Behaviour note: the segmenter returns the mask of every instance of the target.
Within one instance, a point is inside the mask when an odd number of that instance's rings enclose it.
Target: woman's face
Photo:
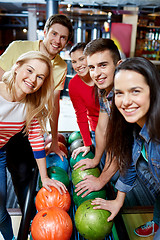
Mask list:
[[[72,66],[76,73],[81,77],[83,77],[87,75],[89,71],[87,63],[87,59],[85,55],[83,54],[83,50],[81,49],[77,50],[76,51],[71,53],[71,58]]]
[[[136,72],[129,70],[120,70],[116,75],[114,80],[115,98],[115,104],[120,112],[128,123],[137,123],[140,127],[144,127],[143,126],[146,121],[146,116],[150,106],[150,89],[146,82],[145,78],[140,74]]]
[[[15,72],[16,72],[15,85],[15,89],[17,97],[22,99],[28,94],[30,94],[36,92],[42,85],[44,81],[48,75],[48,68],[47,64],[43,61],[38,59],[32,59],[30,60],[29,60],[25,63],[21,65],[18,65]]]

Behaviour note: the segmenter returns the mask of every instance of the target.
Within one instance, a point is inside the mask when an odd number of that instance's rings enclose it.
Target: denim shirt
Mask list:
[[[147,188],[150,189],[153,194],[156,192],[160,191],[160,143],[153,142],[150,138],[147,129],[146,125],[144,125],[139,134],[136,134],[136,132],[134,132],[134,141],[132,151],[132,161],[130,167],[126,172],[124,176],[120,176],[117,182],[115,187],[120,191],[128,193],[134,186],[134,183],[136,179],[137,174],[144,182]],[[152,174],[152,177],[153,181],[146,181],[145,174],[144,172],[139,171],[138,166],[139,166],[138,162],[141,158],[142,157],[141,152],[143,142],[145,147],[148,161],[148,164],[146,161],[148,171],[151,176]]]

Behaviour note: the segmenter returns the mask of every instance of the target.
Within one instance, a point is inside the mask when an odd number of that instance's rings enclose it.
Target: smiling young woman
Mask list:
[[[137,174],[155,197],[156,201],[154,207],[153,221],[152,221],[134,230],[137,236],[146,237],[154,234],[158,229],[160,222],[160,170],[159,166],[160,158],[160,130],[159,126],[160,106],[159,104],[160,100],[159,88],[160,90],[160,76],[158,71],[154,65],[148,60],[144,58],[138,57],[125,60],[116,69],[114,81],[114,100],[111,107],[112,110],[108,125],[106,146],[111,155],[111,159],[116,158],[118,162],[121,174],[115,186],[118,191],[116,199],[112,201],[97,199],[93,200],[92,204],[97,205],[94,209],[104,209],[108,210],[112,213],[108,220],[109,221],[115,217],[123,205],[126,194],[129,191],[134,187],[134,182],[137,176]],[[157,237],[158,231],[154,239],[159,239]]]
[[[50,191],[50,186],[56,187],[61,193],[66,191],[66,188],[64,184],[58,181],[52,180],[47,175],[45,154],[43,133],[46,131],[46,124],[47,118],[51,118],[53,109],[53,83],[52,74],[53,68],[50,59],[38,51],[32,51],[21,55],[13,66],[10,71],[4,73],[2,80],[0,83],[0,173],[1,177],[0,192],[0,230],[5,240],[12,240],[13,236],[13,232],[10,217],[6,209],[6,199],[7,195],[6,182],[6,153],[5,149],[9,139],[17,133],[23,130],[28,136],[40,173],[43,185],[46,189]]]

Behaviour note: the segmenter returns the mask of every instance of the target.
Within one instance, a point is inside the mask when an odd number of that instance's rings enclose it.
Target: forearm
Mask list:
[[[60,109],[59,102],[60,95],[60,91],[58,90],[56,90],[54,94],[54,104],[55,106],[53,111],[52,120],[50,120],[51,131],[52,137],[52,142],[58,141],[58,121]]]
[[[123,206],[126,194],[125,192],[119,191],[118,190],[116,200],[119,206],[119,211],[122,206]]]
[[[98,165],[105,150],[106,145],[105,142],[106,144],[106,139],[104,131],[103,131],[97,126],[95,133],[95,138],[96,144],[95,155],[94,159],[97,164]]]
[[[84,146],[85,146],[87,147],[92,145],[91,137],[90,133],[89,126],[88,122],[78,122],[79,130],[80,128],[80,133],[81,133],[84,144]]]
[[[108,161],[107,160],[108,156],[107,154],[106,159],[105,165],[101,174],[99,178],[100,181],[103,188],[105,185],[105,183],[106,185],[117,171],[119,169],[118,164],[116,159],[112,159],[114,160],[110,163],[110,166]]]
[[[48,178],[47,170],[46,165],[46,158],[39,158],[41,159],[36,159],[36,160],[40,174],[42,182],[44,182],[42,181],[46,178]]]

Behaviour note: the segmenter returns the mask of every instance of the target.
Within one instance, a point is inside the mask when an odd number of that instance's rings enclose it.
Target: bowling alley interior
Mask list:
[[[70,81],[77,74],[72,65],[73,63],[71,57],[70,50],[74,44],[82,42],[88,43],[98,38],[112,39],[118,48],[122,61],[124,61],[128,58],[138,57],[142,57],[153,63],[160,73],[160,0],[111,0],[109,1],[103,0],[26,0],[0,0],[0,59],[10,44],[14,41],[35,41],[44,39],[44,28],[46,20],[52,15],[57,14],[61,14],[69,18],[73,28],[73,33],[72,37],[58,54],[59,54],[66,64],[67,70],[63,87],[60,92],[58,127],[58,141],[63,147],[61,150],[65,155],[63,163],[58,155],[52,152],[46,158],[46,164],[48,176],[53,179],[55,174],[62,169],[66,177],[66,186],[69,196],[70,205],[65,213],[65,220],[59,220],[59,222],[47,223],[43,222],[34,224],[35,217],[43,211],[43,221],[48,210],[51,210],[52,206],[36,212],[33,217],[32,206],[37,204],[36,196],[42,188],[41,178],[37,166],[32,169],[32,177],[30,181],[26,196],[23,215],[14,188],[10,171],[6,167],[7,175],[7,195],[6,208],[11,218],[13,229],[14,239],[21,240],[101,240],[154,240],[155,235],[151,233],[146,236],[139,236],[134,232],[136,228],[144,224],[153,220],[153,216],[155,197],[153,193],[147,187],[137,175],[132,189],[126,194],[123,206],[110,224],[106,221],[102,222],[103,214],[106,214],[107,210],[92,210],[92,214],[88,210],[94,207],[89,203],[95,198],[101,198],[101,194],[104,194],[103,198],[109,200],[114,200],[117,194],[116,183],[117,179],[108,181],[100,192],[94,198],[94,194],[84,200],[81,196],[76,197],[75,186],[79,181],[74,184],[74,178],[76,180],[74,173],[72,152],[78,148],[84,146],[84,142],[80,129],[75,109],[70,97],[69,86]],[[45,147],[52,140],[50,123],[48,119],[46,128],[49,134],[44,134]],[[97,171],[94,176],[99,177],[104,167],[104,163],[100,162],[96,168]],[[87,158],[94,158],[96,147],[92,145],[90,149],[91,155]],[[80,152],[76,158],[77,162],[84,158]],[[61,174],[60,179],[56,175],[56,180],[60,181],[64,178]],[[94,212],[102,211],[99,217],[94,214]],[[63,224],[68,217],[70,222]],[[70,223],[70,233],[64,230],[69,228]],[[0,232],[0,240],[4,239]],[[92,215],[87,219],[84,218],[90,214]],[[51,225],[51,229],[47,230],[49,225]],[[160,235],[155,240],[160,240]],[[61,168],[62,163],[66,166]],[[55,232],[55,235],[48,231]],[[0,122],[1,120],[1,110],[0,112]],[[59,235],[61,231],[65,233]],[[81,173],[77,174],[78,178]],[[85,172],[83,177],[87,175]],[[91,136],[92,144],[93,140]]]

